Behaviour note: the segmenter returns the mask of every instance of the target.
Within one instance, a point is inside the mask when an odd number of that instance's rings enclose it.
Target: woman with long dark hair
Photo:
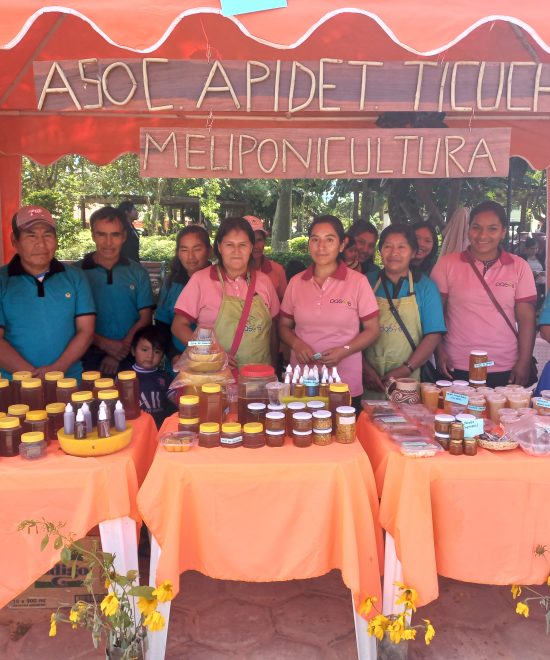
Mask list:
[[[437,259],[439,246],[437,233],[435,228],[431,223],[423,221],[412,224],[412,229],[414,230],[417,242],[417,251],[411,262],[411,264],[423,273],[429,276],[434,265]]]

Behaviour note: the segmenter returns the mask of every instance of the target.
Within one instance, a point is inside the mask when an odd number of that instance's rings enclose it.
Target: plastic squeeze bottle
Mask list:
[[[115,406],[114,421],[115,419],[115,427],[117,431],[124,431],[126,428],[126,418],[124,409],[122,403],[118,400]]]
[[[67,403],[65,407],[65,411],[63,417],[64,427],[64,434],[68,436],[74,434],[75,418],[74,411],[71,403]]]

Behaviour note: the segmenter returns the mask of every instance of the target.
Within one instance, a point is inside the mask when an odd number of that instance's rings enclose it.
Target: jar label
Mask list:
[[[221,444],[231,445],[241,443],[243,439],[242,434],[241,436],[237,436],[233,438],[224,437],[222,436],[220,440]]]
[[[466,439],[475,437],[484,433],[484,424],[483,419],[478,418],[474,420],[467,420],[463,421],[464,433],[464,438]]]
[[[537,407],[550,408],[550,400],[546,400],[542,398],[540,398],[536,401],[535,406]]]
[[[406,422],[405,418],[401,416],[397,415],[392,415],[388,416],[384,416],[379,418],[381,422],[388,423],[402,423]]]
[[[487,362],[483,362],[475,363],[473,367],[478,368],[494,366],[494,361],[485,361]]]
[[[445,400],[460,405],[466,406],[469,400],[468,396],[448,391],[445,394]]]
[[[355,424],[355,416],[353,417],[339,417],[338,420],[338,424],[343,425],[350,425]]]
[[[212,340],[190,340],[187,345],[190,346],[209,346],[212,344]]]
[[[486,406],[482,406],[470,405],[472,404],[468,405],[468,409],[471,410],[475,411],[482,412],[486,410]]]

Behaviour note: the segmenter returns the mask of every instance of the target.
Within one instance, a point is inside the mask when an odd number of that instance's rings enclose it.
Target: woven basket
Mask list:
[[[502,451],[515,449],[519,446],[519,442],[514,440],[496,441],[486,440],[479,438],[477,441],[479,446],[485,449],[497,451]]]

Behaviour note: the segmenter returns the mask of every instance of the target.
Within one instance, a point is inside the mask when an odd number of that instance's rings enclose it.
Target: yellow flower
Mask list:
[[[138,608],[142,615],[148,615],[155,611],[158,603],[157,599],[152,599],[150,600],[144,597],[139,597],[137,603]]]
[[[358,612],[360,616],[367,617],[371,611],[373,604],[377,602],[378,598],[375,596],[370,596],[365,598],[362,602],[359,607],[359,611]]]
[[[519,602],[516,607],[516,613],[520,615],[523,615],[526,619],[529,615],[529,607],[526,603],[522,602]]]
[[[154,611],[147,615],[144,621],[144,625],[152,632],[162,630],[165,624],[164,618],[158,611]]]
[[[119,607],[119,601],[114,593],[108,593],[102,601],[100,605],[101,610],[105,616],[113,616],[118,611]]]
[[[56,636],[57,632],[56,621],[56,615],[54,612],[52,615],[51,613],[49,636],[52,637]]]
[[[401,614],[394,620],[388,625],[387,630],[391,641],[396,644],[400,643],[403,637],[403,634],[405,630],[405,621],[404,614]]]
[[[511,592],[513,596],[514,600],[515,599],[520,596],[522,591],[522,587],[519,585],[515,585],[514,583],[511,588]]]
[[[546,582],[549,587],[550,585],[550,575],[549,575]]]
[[[415,640],[416,636],[416,629],[412,628],[410,628],[403,631],[403,635],[402,636],[404,640]]]
[[[401,593],[396,601],[396,605],[404,604],[406,608],[409,608],[416,612],[416,603],[418,599],[418,595],[416,590],[407,586],[399,581],[394,584],[401,590]]]
[[[104,588],[108,590],[110,588],[111,584],[111,582],[109,578],[106,578],[104,582]]]
[[[368,626],[368,633],[377,637],[381,641],[389,624],[389,619],[382,614],[378,614],[369,621]]]
[[[426,622],[425,639],[425,645],[429,645],[435,635],[435,630],[433,626],[430,621],[431,620],[424,619],[425,624]]]
[[[69,621],[73,623],[74,624],[78,623],[80,619],[80,615],[78,610],[72,609],[71,610],[69,616]]]
[[[171,581],[164,581],[161,585],[157,586],[157,587],[152,593],[158,600],[161,603],[172,600],[174,597],[174,595]]]

